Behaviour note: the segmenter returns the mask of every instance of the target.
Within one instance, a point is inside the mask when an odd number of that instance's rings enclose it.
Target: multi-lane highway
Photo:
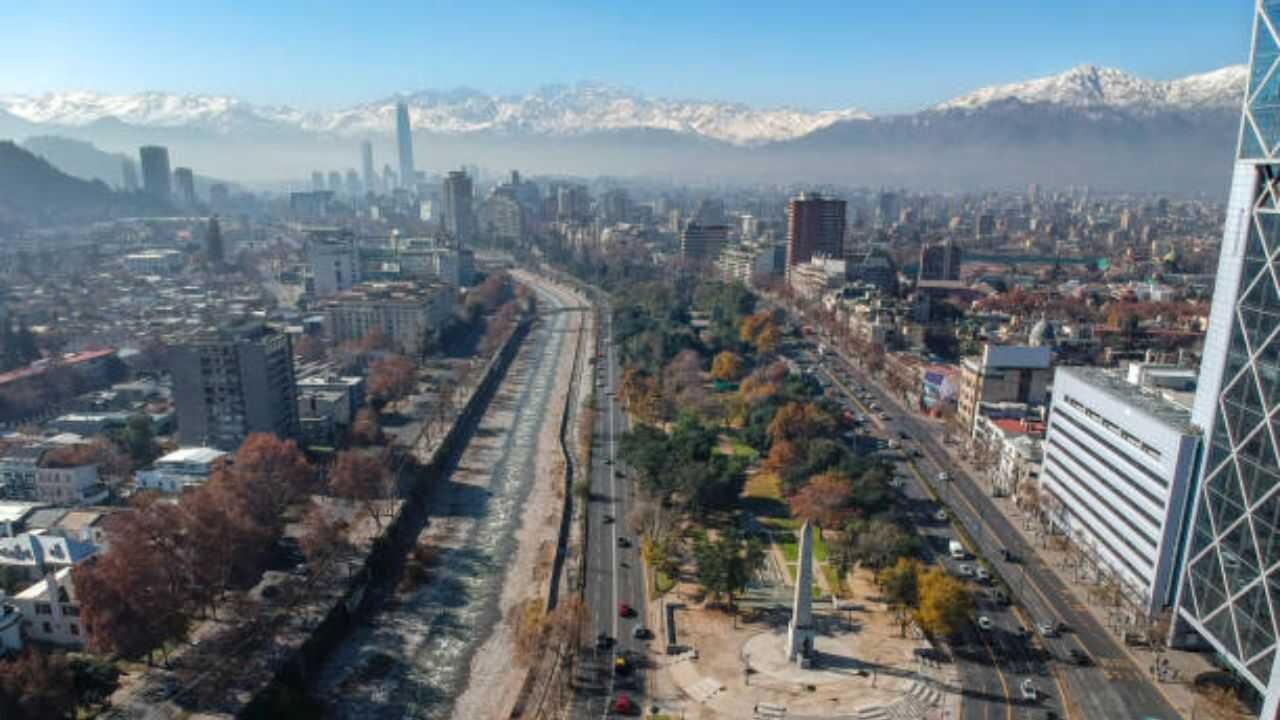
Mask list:
[[[1084,720],[1095,718],[1150,718],[1172,720],[1179,715],[1115,642],[1035,553],[964,468],[953,463],[939,440],[940,427],[908,413],[896,399],[839,356],[827,355],[823,365],[844,392],[861,391],[864,411],[874,402],[889,414],[888,421],[874,420],[889,436],[908,435],[907,446],[920,451],[913,463],[922,486],[928,486],[948,509],[948,520],[964,530],[967,542],[1004,581],[1019,606],[1006,612],[987,597],[981,598],[978,612],[993,620],[993,632],[969,631],[959,654],[974,661],[962,660],[961,668],[976,686],[966,696],[964,718],[1027,718],[1030,705],[1022,702],[1021,684],[1029,679],[1043,696],[1035,707],[1060,704],[1062,716]],[[994,701],[992,679],[983,667],[993,669],[998,684],[1009,700]],[[1048,637],[1038,631],[1040,624],[1061,625],[1066,630]],[[1070,659],[1073,650],[1085,659],[1084,666]],[[1037,636],[1032,643],[1023,630]],[[938,479],[946,471],[950,480]]]
[[[590,475],[590,497],[587,508],[585,601],[590,615],[590,651],[581,663],[576,678],[580,690],[576,717],[595,718],[607,716],[618,697],[626,694],[638,707],[642,705],[646,680],[648,638],[635,636],[637,628],[647,628],[645,583],[638,539],[627,524],[637,491],[618,459],[618,441],[627,426],[617,394],[620,378],[617,352],[612,333],[611,310],[604,295],[596,296],[601,315],[595,358],[594,425]],[[618,671],[617,659],[625,661],[625,669]]]

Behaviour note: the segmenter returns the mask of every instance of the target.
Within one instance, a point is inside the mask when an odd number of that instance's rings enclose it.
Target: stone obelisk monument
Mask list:
[[[788,661],[796,661],[803,664],[813,651],[815,633],[812,614],[812,589],[813,577],[812,554],[812,530],[810,523],[806,521],[801,530],[799,546],[798,567],[793,608],[793,615],[788,627],[786,651]]]

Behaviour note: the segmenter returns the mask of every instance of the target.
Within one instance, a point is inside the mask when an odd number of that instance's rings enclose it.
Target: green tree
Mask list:
[[[724,532],[714,541],[704,539],[695,544],[694,552],[696,581],[713,602],[725,596],[731,611],[735,610],[735,596],[744,591],[751,578],[764,566],[765,556],[762,544],[755,537],[747,540],[737,531],[732,529]]]
[[[152,420],[148,415],[140,414],[129,417],[124,428],[116,432],[113,438],[129,455],[133,461],[135,467],[142,467],[148,464],[158,456],[160,450],[156,444]]]

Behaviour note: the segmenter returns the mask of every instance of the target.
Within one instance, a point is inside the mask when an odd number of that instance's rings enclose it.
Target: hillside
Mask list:
[[[139,201],[135,198],[115,193],[102,182],[81,180],[62,172],[43,159],[9,141],[0,141],[0,226],[14,227],[84,221],[102,218],[138,209]]]

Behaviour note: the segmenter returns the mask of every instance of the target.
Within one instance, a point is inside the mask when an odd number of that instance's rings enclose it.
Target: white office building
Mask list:
[[[1053,523],[1092,559],[1099,571],[1117,580],[1133,609],[1152,614],[1172,604],[1176,592],[1178,549],[1186,518],[1190,489],[1196,469],[1201,432],[1191,424],[1190,411],[1105,369],[1089,367],[1058,368],[1054,378],[1052,410],[1047,430],[1041,475],[1042,505]]]

